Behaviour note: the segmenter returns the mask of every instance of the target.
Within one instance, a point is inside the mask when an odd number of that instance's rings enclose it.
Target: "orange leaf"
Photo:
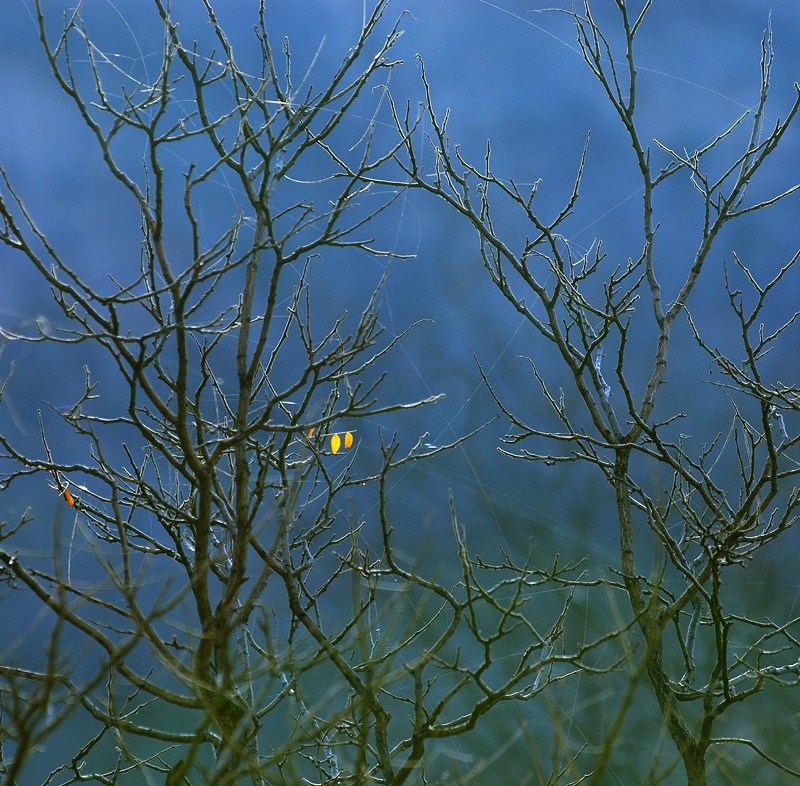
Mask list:
[[[72,494],[67,488],[63,488],[61,492],[65,500],[70,507],[75,507],[75,500]]]
[[[353,443],[353,434],[350,432],[346,432],[344,436],[344,445],[345,449],[349,449]]]
[[[341,444],[341,437],[337,434],[333,434],[331,437],[330,444],[332,453],[335,454],[340,450]]]
[[[313,437],[315,430],[315,429],[313,426],[309,431],[307,436],[309,440],[310,439]]]

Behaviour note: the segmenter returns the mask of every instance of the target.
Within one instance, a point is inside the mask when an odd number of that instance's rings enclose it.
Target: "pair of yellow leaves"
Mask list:
[[[337,433],[333,433],[330,438],[330,448],[332,453],[336,454],[340,451],[342,447],[346,450],[352,447],[354,439],[352,432]],[[308,433],[309,440],[313,437],[315,429],[313,427]]]
[[[331,452],[334,454],[338,453],[342,445],[345,449],[349,449],[353,443],[353,434],[350,432],[345,432],[342,437],[337,433],[331,434],[330,442]]]

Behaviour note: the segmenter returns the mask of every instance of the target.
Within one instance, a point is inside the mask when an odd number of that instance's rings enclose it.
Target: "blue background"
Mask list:
[[[422,100],[418,55],[423,59],[437,114],[450,110],[449,137],[477,165],[491,139],[495,175],[526,184],[541,179],[538,203],[543,215],[554,216],[570,193],[587,132],[591,134],[580,202],[563,230],[575,250],[584,252],[600,239],[609,257],[622,262],[641,253],[641,194],[630,146],[616,115],[580,57],[569,18],[553,12],[529,13],[550,3],[407,0],[389,8],[387,23],[405,7],[409,10],[395,54],[405,62],[393,72],[390,89],[398,105]],[[386,246],[415,258],[393,262],[381,318],[389,336],[424,318],[393,356],[389,369],[391,397],[413,399],[444,392],[443,401],[395,420],[359,425],[363,460],[370,461],[369,426],[397,429],[406,446],[426,431],[435,445],[466,433],[495,416],[497,408],[481,382],[473,351],[510,408],[539,425],[550,417],[522,355],[533,357],[543,371],[566,383],[549,349],[496,292],[482,267],[474,234],[451,213],[419,193],[406,193],[382,219],[375,232]],[[1,105],[0,160],[41,229],[59,250],[102,289],[109,274],[123,277],[138,266],[140,233],[135,206],[108,174],[95,143],[69,100],[60,92],[41,53],[29,0],[6,0],[0,5]],[[548,469],[503,457],[496,451],[507,425],[500,419],[458,450],[399,479],[392,495],[399,538],[441,546],[451,539],[446,490],[451,489],[472,550],[493,555],[499,543],[522,555],[531,541],[546,562],[555,551],[577,558],[589,554],[594,572],[618,564],[611,490],[586,467]],[[678,2],[655,2],[638,40],[640,134],[681,152],[702,146],[757,104],[761,40],[771,11],[775,58],[766,128],[788,111],[800,73],[800,13],[795,2]],[[14,376],[0,408],[0,427],[33,453],[40,449],[36,411],[47,403],[63,409],[81,392],[85,365],[101,383],[102,406],[112,409],[125,399],[125,391],[102,385],[107,358],[89,345],[66,348],[7,341],[0,362],[0,373],[14,364]],[[689,305],[714,341],[724,343],[732,330],[721,281],[722,262],[734,251],[764,277],[785,263],[800,245],[796,196],[769,211],[739,222],[721,238],[708,273]],[[315,63],[308,80],[321,85],[357,36],[363,4],[346,0],[282,2],[268,3],[273,44],[289,35],[296,75]],[[160,28],[146,2],[88,0],[82,12],[99,47],[110,56],[103,78],[113,92],[117,66],[142,79],[154,75],[160,55]],[[665,411],[689,404],[698,442],[728,428],[731,417],[706,395],[707,363],[684,326],[677,329],[668,382],[662,393]],[[675,178],[658,198],[662,281],[671,291],[687,268],[699,235],[700,201],[685,178]],[[46,289],[21,258],[0,247],[0,328],[29,335],[37,323],[64,324]],[[385,268],[383,260],[332,257],[313,272],[319,313],[333,317],[345,308],[357,314]],[[784,617],[797,607],[800,583],[782,545],[768,549],[748,573],[748,592]],[[45,548],[58,499],[38,477],[2,493],[0,518],[12,520],[30,506],[38,519],[27,546]],[[257,71],[259,52],[252,32],[256,2],[224,2],[218,10],[242,66]],[[787,134],[775,162],[762,172],[751,193],[752,201],[790,186],[800,176],[800,139],[796,127]],[[235,211],[241,195],[220,179],[202,204],[208,227],[224,228]],[[790,332],[769,368],[774,380],[796,381],[797,332]],[[207,26],[195,2],[172,3],[185,39],[207,39]],[[613,3],[596,3],[595,17],[617,46],[620,40]],[[132,168],[140,167],[143,148],[140,139],[121,152]],[[65,434],[50,447],[79,458],[81,449]],[[794,281],[775,313],[797,309],[798,291]],[[10,646],[20,653],[37,639],[24,629]],[[167,238],[176,254],[188,243],[185,228]],[[363,132],[370,115],[351,117],[353,141]],[[650,335],[632,352],[646,370]],[[48,0],[44,5],[57,28],[62,5]],[[387,134],[392,134],[385,102],[378,116]],[[525,232],[504,215],[512,235]],[[425,123],[415,138],[424,147]]]

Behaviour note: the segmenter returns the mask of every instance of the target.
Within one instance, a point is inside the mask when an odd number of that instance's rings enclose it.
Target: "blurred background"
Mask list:
[[[601,242],[609,259],[622,263],[641,254],[641,189],[629,143],[614,111],[580,56],[570,19],[544,3],[510,0],[398,0],[388,10],[382,30],[407,9],[389,89],[399,107],[422,101],[421,57],[438,117],[449,111],[448,136],[464,157],[480,167],[490,139],[495,175],[527,185],[541,180],[537,202],[543,217],[555,216],[571,193],[583,146],[591,133],[579,203],[562,230],[577,255]],[[530,423],[555,426],[524,355],[558,386],[563,380],[550,350],[495,290],[483,268],[474,234],[451,213],[419,193],[409,192],[379,219],[375,232],[381,246],[414,258],[393,262],[380,317],[389,337],[424,319],[399,346],[387,367],[390,397],[406,401],[444,392],[438,404],[377,423],[358,423],[362,462],[377,454],[369,427],[395,430],[408,448],[425,432],[433,445],[453,440],[492,420],[499,410],[482,383],[475,356],[507,406]],[[6,0],[0,5],[1,105],[0,159],[39,227],[58,251],[100,287],[138,269],[140,232],[135,205],[108,173],[92,135],[51,75],[36,34],[33,0]],[[588,558],[587,571],[599,574],[618,566],[612,492],[598,475],[577,464],[553,468],[512,460],[497,451],[508,424],[500,417],[461,447],[397,479],[392,498],[398,538],[412,550],[424,542],[428,561],[453,551],[447,496],[450,490],[472,552],[496,558],[500,546],[523,558],[531,546],[544,565],[558,552],[566,559]],[[771,23],[775,56],[765,128],[787,113],[800,72],[800,17],[796,2],[656,0],[638,39],[640,135],[681,153],[701,147],[757,105],[762,36]],[[59,426],[46,407],[67,408],[82,391],[85,366],[99,383],[102,406],[111,410],[126,400],[126,392],[103,381],[110,360],[90,346],[31,345],[11,340],[4,345],[0,374],[15,370],[0,409],[0,428],[32,453],[40,449],[37,409],[57,434]],[[721,239],[690,308],[713,344],[724,343],[734,327],[723,288],[722,265],[734,252],[764,279],[788,261],[800,245],[795,197],[736,224]],[[351,0],[277,0],[267,3],[270,32],[276,51],[287,36],[296,80],[321,85],[340,62],[360,30],[364,5]],[[155,74],[161,55],[161,27],[145,0],[87,0],[81,12],[95,43],[106,57],[101,69],[106,88],[114,93],[129,74],[145,80]],[[731,415],[707,392],[708,363],[684,326],[678,328],[660,414],[688,411],[687,431],[699,444],[730,427]],[[702,220],[701,201],[686,178],[672,178],[658,200],[660,272],[668,297],[690,263]],[[320,323],[346,310],[357,315],[385,269],[385,260],[334,254],[314,266],[312,291]],[[0,329],[31,335],[38,324],[64,325],[47,289],[21,258],[0,247]],[[798,542],[792,533],[747,569],[746,593],[766,612],[788,617],[800,607],[800,579],[787,555]],[[58,499],[39,477],[2,493],[0,519],[14,521],[29,507],[40,524],[29,528],[31,549],[58,513]],[[255,1],[226,0],[216,8],[242,68],[260,72]],[[783,139],[783,149],[760,175],[749,197],[754,201],[784,189],[800,178],[800,141],[796,127]],[[207,192],[201,218],[221,232],[243,202],[236,188],[220,177]],[[185,41],[197,39],[203,52],[213,46],[200,3],[182,0],[171,3]],[[775,381],[796,382],[798,335],[794,330],[768,366]],[[620,46],[618,15],[612,2],[597,2],[592,12],[613,46]],[[390,140],[393,131],[387,105],[378,92],[362,107],[378,107],[377,121]],[[648,371],[653,345],[645,330],[630,359]],[[37,646],[33,628],[22,627],[10,646],[18,653]],[[188,249],[187,229],[177,224],[168,240],[177,255]],[[54,34],[63,19],[63,3],[43,0]],[[366,112],[349,118],[353,144],[362,135],[372,115]],[[433,168],[425,121],[416,134],[424,165]],[[787,737],[796,739],[797,699],[786,699]],[[123,152],[131,168],[141,171],[142,139]],[[793,284],[774,316],[797,310],[798,290]],[[66,434],[51,446],[63,456],[82,454]],[[587,630],[595,612],[588,594],[575,600],[584,605]],[[519,240],[527,232],[508,216],[508,233]],[[654,162],[669,159],[653,145]],[[188,161],[174,160],[175,172],[184,171]]]

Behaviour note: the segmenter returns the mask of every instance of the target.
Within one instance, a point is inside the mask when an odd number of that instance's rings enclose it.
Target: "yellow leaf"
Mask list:
[[[313,437],[315,430],[315,429],[313,426],[309,431],[307,436],[309,440],[310,439]]]
[[[349,449],[353,443],[353,434],[350,432],[346,432],[344,436],[344,445],[345,449]]]
[[[341,444],[341,437],[337,434],[333,434],[330,441],[331,451],[334,455],[340,450]]]

